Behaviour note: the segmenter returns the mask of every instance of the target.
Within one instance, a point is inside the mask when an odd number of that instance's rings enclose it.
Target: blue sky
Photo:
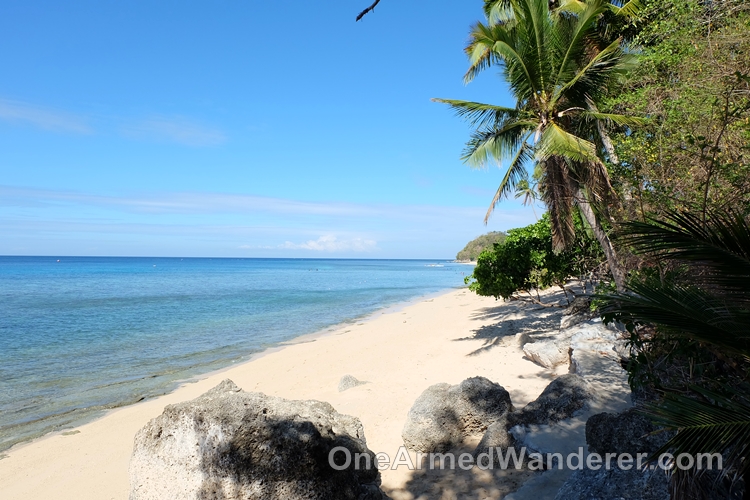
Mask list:
[[[451,258],[470,239],[489,230],[502,230],[534,222],[532,210],[511,199],[500,204],[486,228],[481,219],[502,175],[501,169],[471,170],[458,159],[470,128],[430,97],[469,99],[512,105],[503,82],[493,70],[466,87],[461,80],[467,64],[462,50],[471,24],[481,17],[481,0],[470,2],[382,0],[376,11],[355,24],[355,16],[370,0],[339,0],[324,2],[194,1],[105,1],[47,2],[7,0],[0,9],[0,153],[0,255],[103,255],[392,258]]]

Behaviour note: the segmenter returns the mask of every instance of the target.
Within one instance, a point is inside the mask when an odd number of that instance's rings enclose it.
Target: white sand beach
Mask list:
[[[168,395],[113,411],[94,421],[63,433],[57,433],[11,449],[0,462],[0,481],[3,500],[55,499],[62,500],[108,499],[126,500],[129,492],[128,465],[136,432],[151,419],[159,415],[166,405],[194,398],[228,378],[246,391],[255,391],[290,399],[315,399],[330,402],[338,412],[361,418],[370,449],[394,456],[402,442],[401,433],[407,413],[418,396],[430,385],[442,382],[455,384],[471,376],[482,376],[500,384],[508,390],[515,406],[521,406],[537,397],[556,374],[525,359],[515,340],[516,333],[541,331],[558,328],[561,310],[532,307],[515,302],[505,303],[477,296],[465,288],[414,302],[402,308],[378,312],[356,324],[340,326],[333,331],[300,339],[298,343],[271,350],[257,358],[184,385]],[[501,498],[502,492],[493,476],[470,475],[442,483],[439,477],[415,477],[405,468],[382,472],[383,489],[396,500],[423,498]],[[337,388],[340,378],[347,373],[366,383],[340,393]],[[557,373],[567,372],[567,366],[560,366]]]

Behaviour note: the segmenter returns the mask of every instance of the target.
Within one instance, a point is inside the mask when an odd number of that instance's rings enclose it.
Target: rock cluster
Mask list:
[[[600,413],[589,418],[586,424],[586,439],[589,451],[603,455],[607,453],[628,453],[634,456],[638,453],[651,453],[656,451],[660,448],[673,436],[673,432],[659,432],[659,428],[646,417],[638,413],[632,408],[618,414],[606,413]]]
[[[357,418],[337,413],[330,404],[317,401],[291,401],[256,393],[245,393],[228,379],[218,386],[194,400],[166,407],[163,414],[151,421],[137,433],[129,470],[131,483],[130,500],[286,500],[291,499],[320,500],[381,500],[386,498],[379,487],[380,479],[378,470],[374,467],[355,470],[354,459],[346,469],[336,470],[329,464],[329,454],[334,448],[343,447],[354,457],[356,453],[368,456],[374,464],[374,454],[367,448],[362,425]],[[339,451],[333,455],[335,463],[343,466],[345,452]]]
[[[438,384],[427,389],[414,404],[404,431],[404,440],[408,447],[423,452],[444,451],[461,443],[470,430],[486,429],[473,454],[476,459],[491,449],[503,452],[514,447],[519,457],[521,447],[526,447],[526,458],[530,452],[573,452],[586,442],[589,452],[603,456],[609,453],[637,455],[657,451],[671,436],[666,433],[653,434],[657,429],[650,421],[630,408],[631,396],[620,358],[626,354],[618,332],[606,327],[597,319],[592,319],[589,298],[580,297],[573,302],[562,318],[560,330],[551,335],[536,336],[523,332],[516,335],[514,340],[523,350],[527,358],[544,367],[551,368],[564,363],[570,363],[570,372],[553,380],[536,400],[519,409],[514,409],[503,387],[484,379],[469,379],[458,385]],[[620,469],[616,466],[611,468],[587,469],[573,471],[553,469],[531,478],[516,492],[507,497],[513,500],[547,498],[559,500],[618,500],[622,499],[669,500],[667,475],[661,470]],[[458,397],[459,387],[473,384],[481,380],[471,401]],[[464,426],[462,418],[467,411],[474,417],[474,425]],[[472,409],[481,403],[482,408],[493,408],[488,412]],[[493,405],[492,398],[503,403]]]
[[[518,444],[509,430],[515,426],[548,425],[569,418],[582,409],[592,396],[585,381],[578,375],[568,374],[559,377],[551,382],[537,399],[519,410],[514,410],[507,391],[499,385],[481,377],[470,378],[457,385],[437,384],[430,387],[421,394],[410,411],[402,435],[407,448],[422,452],[442,452],[460,445],[468,436],[483,433],[483,437],[474,451],[474,456],[487,452],[489,448],[499,448],[503,450]]]
[[[610,499],[668,500],[670,496],[668,490],[668,479],[664,471],[658,468],[654,470],[638,470],[635,466],[629,470],[614,467],[609,470],[602,468],[598,470],[585,469],[574,472],[563,485],[556,496],[556,500],[586,500],[594,498]],[[651,434],[658,429],[647,418],[637,413],[632,408],[618,414],[602,413],[590,417],[586,424],[586,439],[589,451],[603,456],[608,453],[621,454],[627,453],[634,457],[641,452],[650,454],[656,451],[672,436],[666,432]]]
[[[661,469],[642,471],[632,469],[627,471],[615,467],[609,470],[602,468],[598,470],[585,469],[574,472],[563,485],[555,496],[555,500],[590,500],[594,499],[609,500],[670,500],[667,477]]]
[[[367,448],[362,425],[357,418],[337,413],[330,404],[317,401],[291,401],[255,393],[245,393],[228,380],[193,401],[172,405],[137,434],[130,466],[131,489],[130,500],[261,500],[381,500],[389,498],[381,491],[374,453]],[[509,393],[502,386],[483,377],[469,378],[457,385],[437,384],[425,389],[409,411],[402,435],[406,448],[423,453],[443,452],[465,445],[467,437],[482,437],[473,454],[475,458],[490,451],[526,448],[529,452],[580,446],[585,438],[590,453],[634,454],[655,452],[670,437],[666,434],[653,434],[654,425],[631,409],[615,414],[630,405],[625,374],[621,367],[618,334],[591,317],[588,299],[577,298],[562,318],[561,329],[552,338],[520,333],[514,339],[529,359],[547,368],[570,362],[570,373],[555,378],[536,399],[519,410],[513,407]],[[621,499],[667,500],[667,479],[662,471],[604,469],[596,470],[583,469],[573,472],[552,470],[536,476],[507,498],[524,499],[553,498],[558,500]],[[365,383],[347,374],[339,381],[338,391],[344,391]],[[355,468],[357,454],[372,466]],[[346,453],[354,459],[343,468]],[[330,455],[341,468],[331,466]]]
[[[553,368],[560,365],[571,363],[572,371],[576,372],[576,349],[609,351],[614,356],[619,357],[623,350],[624,342],[619,339],[618,332],[603,325],[600,319],[594,318],[595,314],[590,311],[590,297],[581,296],[576,298],[563,313],[559,329],[552,338],[536,339],[526,334],[522,337],[517,336],[517,340],[527,358],[533,362],[545,368]]]
[[[575,413],[583,408],[586,403],[592,396],[585,380],[577,374],[565,374],[552,381],[544,390],[537,399],[531,402],[517,412],[513,412],[508,415],[508,422],[509,428],[518,425],[544,425],[557,422],[572,417]]]

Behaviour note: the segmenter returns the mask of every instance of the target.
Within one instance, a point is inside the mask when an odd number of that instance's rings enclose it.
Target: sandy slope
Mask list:
[[[515,406],[523,405],[537,396],[555,375],[524,359],[514,339],[515,333],[555,328],[559,323],[559,310],[533,308],[479,297],[466,290],[457,290],[429,299],[423,299],[400,309],[378,313],[356,325],[343,326],[323,336],[314,336],[182,387],[168,395],[115,411],[70,433],[53,435],[10,450],[0,462],[0,495],[4,500],[21,499],[127,499],[129,490],[127,469],[134,435],[148,420],[159,415],[165,405],[194,398],[228,377],[246,391],[257,391],[292,399],[317,399],[330,402],[339,412],[357,416],[362,420],[369,447],[374,451],[395,455],[402,442],[400,436],[406,414],[414,401],[425,388],[439,382],[457,383],[470,376],[484,376],[503,385],[510,393]],[[383,487],[397,500],[419,498],[497,498],[520,478],[497,478],[488,473],[413,474],[404,467],[383,473]],[[342,392],[337,391],[338,380],[347,373],[370,383]]]

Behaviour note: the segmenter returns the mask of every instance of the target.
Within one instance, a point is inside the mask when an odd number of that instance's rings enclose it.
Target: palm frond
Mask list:
[[[606,9],[599,0],[585,3],[574,0],[570,0],[561,4],[560,8],[570,4],[581,5],[575,8],[582,10],[576,18],[576,24],[572,28],[562,23],[557,23],[558,31],[572,31],[571,35],[567,33],[557,33],[557,39],[564,42],[564,54],[561,54],[554,86],[556,87],[576,73],[576,68],[580,60],[581,55],[586,51],[587,47],[583,41],[591,35],[596,21]]]
[[[526,67],[526,72],[532,87],[538,90],[544,90],[548,78],[547,38],[552,22],[549,12],[548,2],[537,0],[514,0],[514,9],[519,34],[518,41],[518,46],[523,49],[524,59],[530,63]],[[506,72],[507,77],[513,75]]]
[[[541,90],[538,80],[534,75],[534,64],[526,65],[527,60],[522,57],[508,41],[498,40],[492,48],[494,54],[503,61],[505,72],[505,76],[514,94],[519,100],[524,101],[534,98]]]
[[[519,113],[517,109],[506,107],[468,101],[433,98],[432,101],[446,104],[455,111],[458,116],[466,120],[474,127],[485,127],[498,124],[507,119],[517,117]]]
[[[596,153],[596,148],[594,144],[564,130],[553,122],[546,126],[542,132],[541,137],[536,147],[537,158],[540,162],[552,156],[559,156],[583,163],[595,163],[600,162]]]
[[[647,119],[639,117],[609,113],[603,113],[591,111],[582,111],[579,115],[587,121],[593,121],[597,120],[605,122],[608,126],[613,124],[620,126],[635,127],[642,126],[648,123]]]
[[[498,40],[503,40],[507,38],[504,27],[500,26],[486,25],[480,22],[475,24],[470,33],[470,42],[464,50],[469,60],[469,68],[464,76],[464,81],[467,85],[482,71],[488,68],[492,65],[501,61],[499,54],[495,53],[494,47]]]
[[[514,190],[517,184],[527,173],[525,164],[532,159],[532,149],[525,141],[519,148],[514,158],[512,159],[491,203],[484,219],[484,223],[487,224],[490,216],[494,210],[497,204],[513,190]]]
[[[476,23],[470,34],[470,42],[464,50],[469,60],[469,67],[464,77],[464,83],[468,84],[482,71],[496,64],[501,64],[504,69],[505,77],[516,96],[524,95],[526,100],[540,90],[534,75],[534,64],[529,64],[529,60],[524,50],[527,45],[521,41],[527,36],[525,27],[516,23],[509,25],[504,24],[486,25],[482,23]]]
[[[555,10],[557,14],[558,13],[563,12],[573,14],[578,16],[584,13],[587,9],[588,3],[580,0],[561,0]]]
[[[642,3],[638,0],[630,0],[623,5],[619,7],[612,3],[607,4],[609,8],[615,15],[629,18],[633,18],[638,16],[641,12],[643,8]]]
[[[651,456],[652,460],[669,451],[675,456],[685,453],[697,458],[699,454],[724,453],[727,460],[722,464],[724,471],[735,469],[742,474],[750,469],[750,462],[742,459],[750,454],[750,404],[742,398],[733,398],[691,385],[692,390],[702,396],[705,400],[696,399],[668,392],[660,404],[647,404],[639,411],[664,428],[678,431],[676,435]]]
[[[525,28],[516,24],[510,25],[498,24],[489,26],[482,23],[476,23],[470,34],[470,41],[465,50],[469,60],[469,67],[464,77],[464,82],[468,84],[482,71],[496,64],[501,64],[504,69],[505,77],[516,96],[523,96],[524,100],[529,99],[538,92],[540,88],[533,77],[533,64],[529,67],[524,49],[526,44],[521,41],[526,35]]]
[[[676,212],[665,214],[663,221],[631,222],[623,224],[618,238],[624,243],[633,246],[637,252],[650,254],[662,258],[667,257],[674,259],[698,263],[712,271],[701,277],[704,283],[724,288],[726,292],[739,295],[739,298],[750,299],[750,226],[746,217],[742,213],[713,214],[704,223],[698,215]]]
[[[658,324],[661,329],[677,336],[711,344],[736,355],[750,359],[750,333],[745,325],[750,324],[750,311],[722,300],[696,287],[657,282],[631,280],[628,284],[629,293],[612,294],[600,297],[604,305],[601,309],[604,319],[616,319],[623,323],[633,322]]]
[[[510,0],[494,0],[492,1],[486,1],[484,8],[485,14],[490,24],[507,23],[514,19],[514,15]]]
[[[525,143],[529,136],[530,132],[536,124],[530,121],[515,121],[511,120],[506,124],[502,124],[497,128],[492,127],[474,132],[467,144],[461,159],[474,168],[483,168],[490,159],[501,160],[515,155],[520,147]]]
[[[601,93],[603,89],[607,87],[606,82],[615,76],[632,68],[633,59],[622,51],[621,40],[618,39],[599,52],[577,71],[567,82],[556,89],[552,102],[556,103],[565,96],[572,97],[574,102],[583,102]]]

